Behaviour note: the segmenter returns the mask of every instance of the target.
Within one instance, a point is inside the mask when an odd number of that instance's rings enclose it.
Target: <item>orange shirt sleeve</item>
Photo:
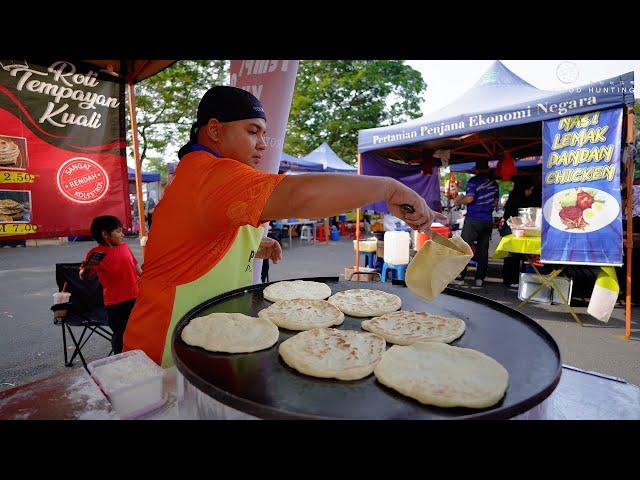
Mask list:
[[[216,159],[207,163],[198,182],[195,198],[198,211],[198,219],[201,227],[208,231],[215,231],[230,226],[237,227],[245,225],[260,227],[261,214],[268,199],[275,187],[285,177],[282,175],[265,173],[254,169],[238,161],[230,159]]]

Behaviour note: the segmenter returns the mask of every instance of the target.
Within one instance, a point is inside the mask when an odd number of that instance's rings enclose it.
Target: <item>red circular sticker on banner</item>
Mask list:
[[[108,189],[109,181],[106,171],[96,162],[87,158],[81,157],[74,157],[63,163],[58,170],[57,175],[57,184],[59,189],[63,195],[74,202],[83,203],[92,203],[97,201],[105,195]]]

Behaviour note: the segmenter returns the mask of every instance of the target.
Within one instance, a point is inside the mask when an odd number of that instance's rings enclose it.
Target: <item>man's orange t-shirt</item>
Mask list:
[[[124,350],[142,349],[157,363],[168,367],[172,362],[169,345],[173,328],[185,310],[202,302],[203,290],[211,297],[251,283],[251,262],[263,231],[259,228],[263,209],[274,188],[285,176],[263,173],[233,159],[219,158],[205,151],[195,151],[184,156],[177,167],[174,178],[155,209],[153,226],[150,230],[145,255],[139,293],[124,335]],[[229,271],[215,276],[210,275],[218,264]],[[202,285],[201,279],[211,282],[213,277],[215,285]],[[233,250],[234,256],[220,263]]]

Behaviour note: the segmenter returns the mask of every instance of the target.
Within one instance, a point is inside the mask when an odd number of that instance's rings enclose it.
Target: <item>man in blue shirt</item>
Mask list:
[[[475,277],[475,286],[482,286],[486,275],[488,263],[488,249],[493,227],[493,211],[497,206],[499,194],[498,186],[494,179],[489,175],[488,159],[476,160],[475,176],[468,180],[466,191],[466,195],[456,198],[454,202],[457,205],[468,205],[461,238],[470,245],[477,241],[477,246],[475,254],[477,265]],[[467,267],[454,281],[453,284],[463,285]]]

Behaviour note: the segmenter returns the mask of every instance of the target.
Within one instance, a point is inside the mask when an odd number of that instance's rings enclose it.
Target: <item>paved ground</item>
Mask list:
[[[85,252],[94,245],[91,241],[22,248],[0,248],[0,279],[3,294],[0,299],[0,391],[15,385],[20,385],[64,370],[60,327],[53,325],[50,307],[53,294],[56,290],[54,264],[60,262],[73,262],[81,260]],[[585,325],[581,328],[561,307],[535,304],[525,307],[523,311],[542,325],[554,338],[560,347],[563,363],[621,378],[636,385],[640,385],[640,313],[633,311],[632,338],[629,342],[622,339],[624,332],[624,308],[616,308],[610,321],[606,324],[597,321],[586,314],[586,307],[576,307]],[[341,275],[345,267],[354,263],[354,254],[351,239],[327,244],[299,244],[299,239],[294,239],[294,248],[284,250],[285,258],[280,264],[271,266],[270,281],[292,278]],[[462,288],[488,297],[510,306],[518,304],[516,292],[503,289],[500,278],[500,262],[491,262],[486,285],[480,288],[468,286]],[[110,348],[102,338],[92,338],[85,348],[87,362],[106,356]],[[140,248],[136,240],[130,239],[129,243],[136,256],[140,259]]]

